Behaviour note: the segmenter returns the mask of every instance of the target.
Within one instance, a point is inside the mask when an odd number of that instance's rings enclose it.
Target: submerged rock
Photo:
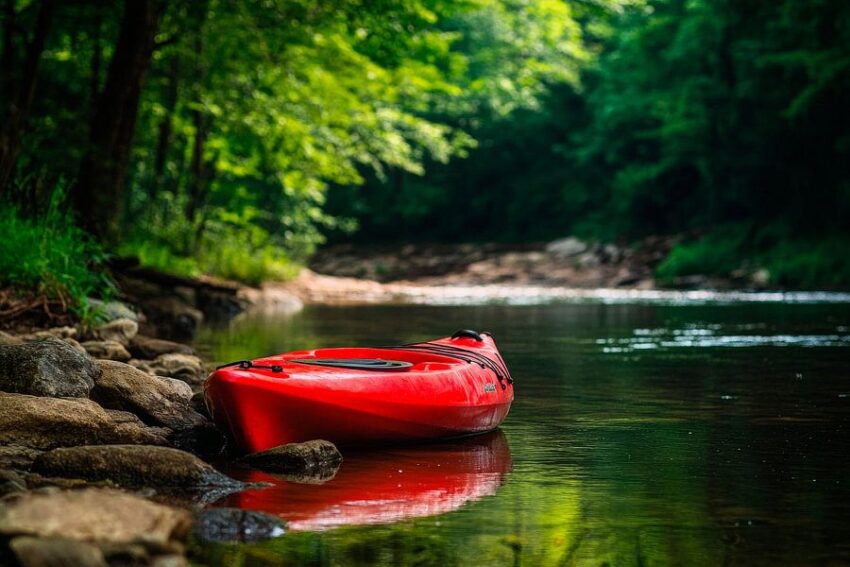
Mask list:
[[[302,476],[313,476],[326,477],[328,472],[335,473],[344,458],[333,443],[325,440],[312,440],[304,443],[290,443],[245,456],[240,460],[252,467],[271,472]]]
[[[244,484],[223,474],[190,453],[168,447],[137,445],[95,445],[54,449],[38,456],[32,466],[33,472],[49,477],[72,478],[93,481],[111,481],[124,487],[171,487],[189,490],[211,487],[241,488]]]
[[[100,370],[91,358],[79,352],[62,340],[53,337],[17,345],[0,346],[0,391],[54,397],[87,397]]]
[[[132,412],[147,424],[164,426],[176,430],[184,430],[204,424],[207,420],[190,407],[191,389],[185,382],[151,375],[127,364],[108,360],[97,361],[101,371],[91,392],[91,398],[106,408],[128,411]]]
[[[42,538],[61,538],[78,541],[116,545],[139,544],[156,552],[182,550],[182,543],[187,536],[191,525],[191,515],[186,511],[154,503],[137,496],[106,488],[87,488],[67,491],[52,490],[27,492],[17,497],[0,510],[0,534],[8,536],[32,536]]]
[[[235,508],[214,508],[202,512],[196,519],[193,529],[193,533],[199,540],[207,542],[230,542],[249,543],[279,537],[285,533],[285,525],[278,517],[263,513]]]
[[[145,425],[134,415],[127,412],[105,409],[89,399],[65,399],[29,396],[20,394],[0,393],[0,445],[15,445],[41,450],[85,444],[130,443],[135,444],[166,445],[169,430]]]
[[[128,349],[132,356],[141,359],[154,359],[161,355],[175,353],[194,355],[195,351],[189,346],[184,344],[162,339],[158,339],[141,335],[136,335],[129,343]]]
[[[91,356],[97,359],[103,359],[121,361],[125,362],[131,359],[131,355],[122,344],[116,341],[94,341],[86,341],[80,344]]]

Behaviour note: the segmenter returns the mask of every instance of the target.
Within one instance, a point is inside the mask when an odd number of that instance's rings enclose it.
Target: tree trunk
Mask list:
[[[0,190],[5,190],[10,182],[14,171],[20,149],[22,132],[25,125],[34,96],[38,70],[54,11],[54,0],[42,0],[39,9],[32,37],[27,46],[23,70],[19,83],[15,89],[5,85],[8,95],[9,109],[5,117],[5,122],[0,130]],[[4,53],[4,67],[7,63],[7,53]],[[11,48],[11,42],[4,47],[4,51]],[[7,25],[9,16],[7,12]]]
[[[89,147],[82,161],[78,178],[72,192],[75,207],[80,215],[83,227],[106,243],[116,243],[124,201],[124,189],[142,89],[151,63],[162,7],[158,0],[126,0],[118,40],[108,71],[105,84],[92,120]]]
[[[178,59],[175,54],[171,58],[164,104],[166,112],[159,125],[154,164],[154,176],[149,188],[149,196],[153,199],[161,189],[165,181],[165,169],[166,161],[173,135],[173,115],[176,108],[178,97]]]

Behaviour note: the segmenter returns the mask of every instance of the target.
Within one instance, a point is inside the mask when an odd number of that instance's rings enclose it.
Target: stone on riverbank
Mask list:
[[[162,339],[158,339],[141,335],[136,335],[129,343],[128,349],[132,356],[139,359],[145,359],[149,360],[154,359],[161,355],[166,354],[177,353],[191,355],[195,355],[195,351],[188,345]]]
[[[138,333],[138,323],[133,320],[125,318],[120,318],[108,322],[96,328],[92,332],[92,338],[102,341],[112,341],[117,342],[126,347]]]
[[[41,450],[80,445],[123,443],[154,445],[166,445],[169,429],[147,426],[134,415],[126,412],[105,409],[89,399],[61,399],[0,392],[0,445],[18,446]]]
[[[130,364],[150,374],[169,377],[181,380],[193,386],[200,386],[206,377],[202,361],[198,356],[179,353],[162,354],[152,361],[131,360]]]
[[[31,491],[17,497],[0,510],[0,534],[7,536],[31,536],[41,538],[60,538],[110,546],[114,553],[116,546],[139,545],[152,554],[181,552],[191,525],[191,515],[186,511],[154,503],[137,496],[106,488],[87,488],[80,490],[61,491],[57,490]]]
[[[0,331],[0,347],[5,346],[16,345],[20,345],[24,343],[24,340],[19,337]]]
[[[105,302],[101,300],[93,298],[88,298],[88,303],[97,313],[100,319],[107,322],[118,319],[129,319],[138,322],[139,320],[138,315],[135,310],[126,304],[119,301],[113,301]]]
[[[203,488],[241,488],[244,484],[221,473],[208,464],[189,453],[169,447],[137,445],[90,445],[55,449],[39,455],[33,463],[32,471],[47,477],[81,479],[89,481],[110,481],[124,487],[170,487],[188,491]]]
[[[333,475],[344,458],[333,443],[325,440],[313,440],[302,443],[292,443],[278,446],[270,449],[245,456],[241,460],[250,466],[267,472],[316,476],[325,476],[329,470]]]
[[[263,513],[235,508],[214,508],[202,512],[196,519],[193,529],[193,533],[199,540],[207,542],[238,543],[249,543],[279,537],[285,533],[285,525],[278,517]]]
[[[102,359],[126,362],[132,358],[130,354],[122,344],[116,341],[86,341],[80,344],[91,356],[97,359]]]
[[[190,401],[192,394],[191,388],[184,382],[177,380],[150,375],[130,365],[110,360],[98,360],[101,371],[90,394],[91,398],[105,408],[128,411],[136,415],[147,424],[163,426],[176,430],[182,430],[199,426],[205,423],[206,419],[191,408]]]
[[[574,237],[566,237],[548,243],[545,248],[546,252],[555,256],[564,258],[578,255],[588,250],[588,244]]]
[[[0,346],[0,391],[40,396],[61,397],[87,397],[100,370],[90,357],[79,352],[62,340],[53,337],[19,345]]]

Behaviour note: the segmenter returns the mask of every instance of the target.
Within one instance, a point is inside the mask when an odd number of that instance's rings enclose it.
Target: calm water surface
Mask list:
[[[516,400],[501,432],[460,442],[349,453],[335,477],[322,483],[274,478],[274,488],[243,493],[223,503],[279,514],[290,524],[285,537],[256,545],[209,545],[200,551],[212,564],[263,565],[850,565],[850,304],[611,305],[586,303],[525,306],[430,307],[426,306],[310,307],[293,316],[248,316],[204,333],[199,346],[216,362],[316,346],[390,344],[445,336],[460,328],[492,330],[516,381]],[[244,477],[269,479],[257,473],[233,471]]]

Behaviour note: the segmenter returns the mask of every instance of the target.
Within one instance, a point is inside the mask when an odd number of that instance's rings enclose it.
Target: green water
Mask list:
[[[254,545],[210,545],[196,550],[208,563],[226,565],[827,565],[850,565],[850,304],[730,304],[722,305],[627,305],[583,304],[453,307],[415,306],[312,307],[290,317],[256,316],[239,319],[223,329],[207,330],[198,343],[213,360],[225,361],[320,345],[382,345],[444,336],[461,327],[492,330],[516,381],[516,400],[499,436],[443,446],[393,449],[348,455],[336,477],[321,486],[280,481],[267,495],[232,499],[226,503],[280,512],[294,527],[280,539]]]

